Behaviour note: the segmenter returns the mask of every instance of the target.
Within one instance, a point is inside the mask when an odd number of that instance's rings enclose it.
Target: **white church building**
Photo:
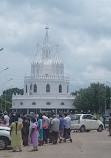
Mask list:
[[[74,96],[71,96],[69,92],[69,77],[64,75],[64,65],[60,59],[59,57],[58,48],[55,52],[55,57],[52,57],[49,41],[48,34],[48,28],[46,28],[46,32],[42,48],[40,54],[37,54],[34,60],[31,65],[31,75],[29,76],[25,76],[24,79],[24,93],[23,95],[13,94],[12,99],[12,107],[13,111],[16,111],[25,113],[29,114],[31,112],[37,113],[44,112],[48,111],[57,113],[64,112],[73,112],[75,108],[73,104],[74,100]]]

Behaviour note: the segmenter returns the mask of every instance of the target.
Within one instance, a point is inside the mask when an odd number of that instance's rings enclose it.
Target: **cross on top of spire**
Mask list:
[[[44,28],[47,30],[50,28],[47,26]]]

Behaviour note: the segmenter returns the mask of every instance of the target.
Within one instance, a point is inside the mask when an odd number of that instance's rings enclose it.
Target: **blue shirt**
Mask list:
[[[59,128],[60,130],[64,130],[64,119],[65,118],[61,117],[58,119],[60,120],[60,124]]]
[[[64,128],[69,129],[70,129],[71,122],[71,118],[68,116],[67,115],[64,119]]]
[[[18,118],[18,122],[22,122],[24,120],[22,118]]]

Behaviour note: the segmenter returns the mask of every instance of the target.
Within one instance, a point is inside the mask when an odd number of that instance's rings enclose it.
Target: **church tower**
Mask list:
[[[41,51],[36,55],[34,60],[31,65],[31,75],[29,76],[25,76],[24,79],[24,94],[22,95],[13,95],[12,100],[13,109],[16,109],[17,111],[21,110],[25,113],[29,113],[31,112],[38,113],[44,111],[53,111],[53,109],[56,113],[63,112],[70,110],[70,111],[74,109],[73,103],[74,99],[74,96],[71,96],[69,92],[69,77],[64,75],[64,65],[59,57],[58,45],[55,54],[51,54],[49,41],[48,32],[49,28],[47,27],[45,28],[46,32]]]

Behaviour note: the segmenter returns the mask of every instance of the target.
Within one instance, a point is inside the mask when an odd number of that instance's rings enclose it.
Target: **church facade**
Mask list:
[[[43,44],[41,54],[37,53],[37,54],[34,60],[31,65],[31,75],[29,76],[25,76],[24,79],[24,93],[23,95],[13,94],[12,99],[12,107],[13,111],[23,112],[28,114],[32,112],[36,113],[49,111],[52,112],[52,111],[56,113],[56,114],[62,112],[73,112],[74,110],[74,106],[73,104],[74,100],[74,96],[71,96],[69,92],[69,77],[64,75],[64,65],[59,57],[58,48],[55,53],[55,57],[52,57],[49,41],[48,34],[48,28],[46,28],[46,32]]]

